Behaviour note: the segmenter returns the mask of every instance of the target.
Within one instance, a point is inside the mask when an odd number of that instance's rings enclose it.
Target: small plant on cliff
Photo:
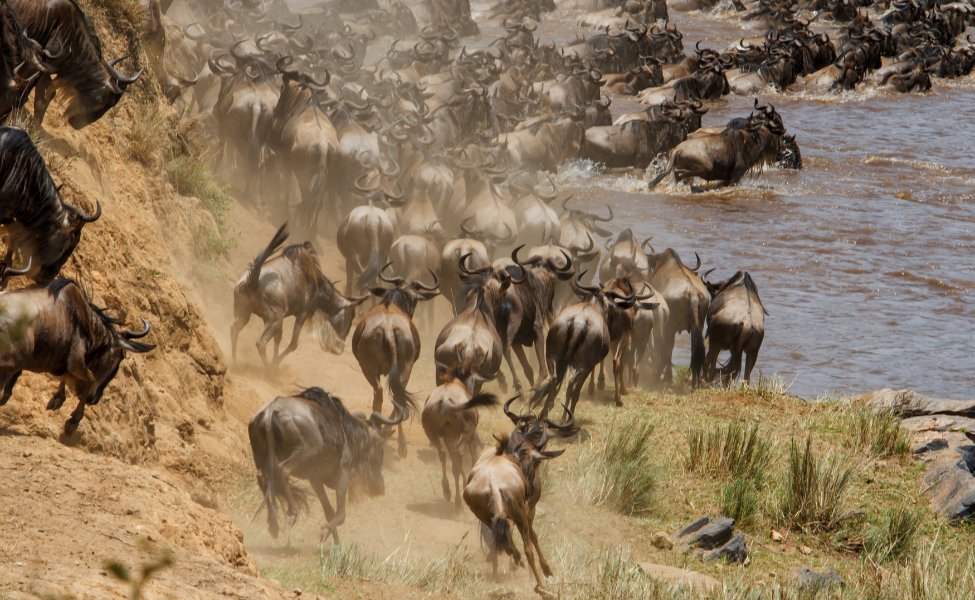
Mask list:
[[[852,478],[852,469],[843,467],[839,460],[829,457],[819,458],[813,453],[811,438],[807,438],[804,447],[792,439],[789,455],[789,467],[779,500],[778,516],[782,523],[796,529],[807,531],[830,532],[835,530],[854,514],[844,506]]]
[[[130,589],[129,596],[130,600],[138,600],[142,598],[143,590],[155,574],[173,564],[173,558],[170,551],[164,549],[157,558],[144,563],[134,572],[120,562],[109,562],[105,567],[113,577],[122,582],[129,584]]]

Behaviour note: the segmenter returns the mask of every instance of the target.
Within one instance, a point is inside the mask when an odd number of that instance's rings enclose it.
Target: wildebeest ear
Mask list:
[[[379,297],[383,297],[387,291],[383,288],[379,287],[374,287],[369,289],[369,293],[373,295]]]
[[[655,310],[659,305],[659,303],[651,302],[639,302],[638,305],[640,309],[647,310]]]
[[[124,340],[125,339],[119,341],[122,348],[131,352],[140,353],[145,353],[153,350],[156,346],[152,344],[148,344],[132,340]]]

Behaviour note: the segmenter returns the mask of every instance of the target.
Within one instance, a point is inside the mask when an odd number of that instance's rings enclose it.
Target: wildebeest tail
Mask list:
[[[388,387],[394,404],[402,414],[404,420],[410,419],[415,412],[416,406],[414,398],[405,388],[405,382],[401,381],[401,366],[394,360],[388,376]]]
[[[261,420],[263,431],[249,432],[251,436],[252,447],[255,446],[255,433],[258,437],[263,433],[263,448],[266,460],[259,468],[264,485],[262,501],[255,512],[253,519],[258,515],[263,508],[267,508],[268,518],[268,529],[273,538],[277,538],[280,530],[277,514],[277,506],[285,496],[281,486],[285,485],[289,486],[290,495],[295,501],[297,505],[288,507],[289,511],[295,514],[307,505],[305,493],[286,481],[281,481],[277,456],[274,420],[274,416],[265,414]]]
[[[491,487],[492,501],[494,505],[494,516],[492,517],[491,526],[492,547],[494,551],[502,551],[510,555],[516,564],[521,565],[521,556],[514,544],[511,531],[511,523],[506,513],[502,496],[500,491],[493,483]]]
[[[369,227],[369,238],[370,256],[367,264],[363,266],[358,282],[360,289],[365,289],[375,282],[378,278],[381,266],[380,262],[382,258],[379,251],[379,244],[378,233],[374,227]]]
[[[462,409],[494,406],[498,405],[499,401],[496,395],[489,393],[481,393],[472,397],[469,401],[462,405]]]
[[[269,244],[255,259],[251,265],[247,280],[248,286],[252,289],[256,289],[258,285],[263,264],[288,238],[287,222],[280,226]]]

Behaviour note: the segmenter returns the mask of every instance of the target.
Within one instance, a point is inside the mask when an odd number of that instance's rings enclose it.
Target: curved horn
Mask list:
[[[385,264],[380,270],[378,276],[380,280],[393,285],[399,286],[404,283],[404,278],[398,277],[388,278],[384,276],[385,271],[394,264],[390,261]]]
[[[649,248],[649,253],[651,254],[655,254],[654,248],[653,247],[649,242],[651,241],[652,237],[652,236],[647,238],[642,242],[641,247],[646,253],[648,246]]]
[[[697,264],[696,266],[691,268],[692,271],[697,272],[700,268],[702,263],[699,255],[696,251],[695,254]]]
[[[126,54],[107,63],[106,63],[109,70],[117,82],[123,89],[138,80],[144,72],[145,68],[141,68],[132,76],[127,77],[118,72],[113,66],[126,59],[131,55]]]
[[[27,275],[31,271],[32,265],[33,257],[30,257],[25,267],[21,269],[15,269],[7,267],[2,263],[0,263],[0,277],[5,277]]]
[[[421,289],[427,291],[438,291],[440,282],[439,278],[436,273],[428,269],[428,272],[433,276],[433,282],[432,286],[427,286],[419,281],[415,281],[414,283],[418,289]]]
[[[98,220],[102,214],[102,208],[100,201],[96,200],[96,208],[95,213],[91,215],[87,215],[76,207],[68,205],[72,209],[73,209],[79,220],[84,223],[90,223]]]
[[[581,273],[577,274],[575,278],[572,281],[572,285],[573,289],[577,291],[581,291],[587,294],[594,295],[600,293],[600,288],[595,286],[587,286],[581,283],[581,279],[588,271],[584,271]]]
[[[149,334],[150,330],[150,324],[144,317],[140,317],[143,323],[143,330],[138,332],[124,330],[119,333],[122,338],[131,340],[132,339],[139,339],[144,337]]]
[[[503,411],[505,415],[511,420],[513,424],[518,425],[519,421],[530,417],[530,415],[519,415],[514,413],[510,410],[510,406],[515,400],[519,399],[521,395],[519,394],[510,398],[504,403],[503,407]]]
[[[612,209],[609,205],[606,205],[609,214],[608,217],[602,218],[604,217],[593,216],[594,221],[604,222],[608,222],[612,220],[614,216]]]

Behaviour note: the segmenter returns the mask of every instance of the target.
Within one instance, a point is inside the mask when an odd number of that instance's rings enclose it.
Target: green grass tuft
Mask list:
[[[885,515],[879,524],[871,526],[866,533],[864,546],[866,551],[878,562],[889,560],[898,560],[914,550],[922,517],[919,512],[910,507],[897,507]]]
[[[789,466],[779,500],[778,517],[782,523],[794,529],[817,532],[833,532],[854,514],[845,508],[845,502],[852,478],[852,470],[841,465],[839,460],[828,457],[818,459],[812,449],[811,438],[807,438],[805,445],[801,446],[793,439],[790,445]]]
[[[655,426],[647,420],[636,417],[627,421],[613,424],[605,436],[590,443],[588,451],[582,453],[579,464],[581,475],[580,479],[591,503],[597,506],[606,505],[625,515],[637,515],[647,513],[652,509],[656,482],[656,469],[651,460],[651,436]]]
[[[686,470],[715,475],[726,475],[735,478],[750,478],[756,480],[761,480],[771,459],[771,444],[760,431],[756,423],[746,428],[741,423],[729,423],[725,428],[717,427],[707,430],[692,430],[688,435],[688,451],[685,461]]]
[[[864,451],[877,458],[886,458],[898,456],[906,456],[910,450],[910,445],[907,432],[900,426],[900,418],[891,411],[885,411],[877,412],[863,405],[855,405],[852,409],[850,429],[851,444],[858,450]]]
[[[723,516],[734,518],[738,527],[745,527],[754,523],[759,513],[759,493],[755,481],[749,478],[740,478],[729,483],[722,491],[721,503]]]

